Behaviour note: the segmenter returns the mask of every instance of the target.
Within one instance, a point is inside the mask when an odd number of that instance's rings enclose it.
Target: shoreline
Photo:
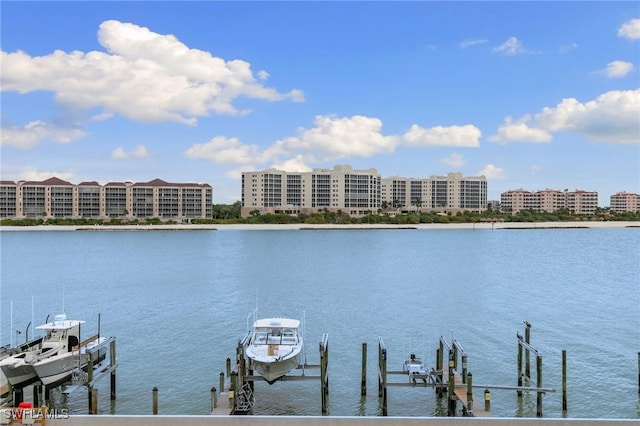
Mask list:
[[[267,224],[203,224],[149,225],[103,225],[83,226],[56,225],[16,226],[0,226],[0,232],[23,231],[96,231],[100,232],[109,231],[196,231],[209,230],[214,231],[237,230],[380,230],[388,229],[425,230],[465,229],[469,230],[548,229],[585,229],[640,228],[640,221],[569,221],[565,222],[498,222],[454,223],[447,224],[439,223],[403,224]]]

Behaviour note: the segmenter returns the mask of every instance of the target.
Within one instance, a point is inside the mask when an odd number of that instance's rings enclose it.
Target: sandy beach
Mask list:
[[[432,230],[453,229],[492,230],[525,229],[552,229],[581,228],[640,228],[640,221],[569,221],[565,222],[500,222],[460,223],[444,224],[440,223],[422,224],[322,224],[214,224],[204,225],[200,224],[182,225],[148,225],[80,226],[43,225],[35,226],[0,226],[0,232],[17,231],[125,231],[216,230],[222,231],[231,230],[373,230],[396,229]]]

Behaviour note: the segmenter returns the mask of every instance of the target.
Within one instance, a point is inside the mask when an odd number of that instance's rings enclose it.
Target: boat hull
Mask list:
[[[79,351],[69,352],[57,355],[40,361],[34,364],[33,367],[38,378],[44,385],[49,386],[60,384],[69,380],[75,370],[80,369],[86,370],[88,363],[88,355],[87,350],[90,349],[94,352],[94,358],[93,362],[95,366],[106,358],[106,347],[102,343],[107,339],[101,338],[98,344],[90,346]]]
[[[23,387],[37,381],[38,377],[36,372],[32,365],[25,363],[22,361],[11,365],[3,365],[0,367],[4,376],[5,376],[8,382],[14,387]]]
[[[58,355],[36,363],[33,367],[38,378],[44,385],[49,386],[63,382],[69,379],[74,369],[86,367],[88,360],[87,355],[83,353],[69,353]]]
[[[268,382],[272,383],[279,379],[298,367],[301,362],[299,354],[286,359],[278,361],[261,361],[252,359],[252,366],[254,370]]]

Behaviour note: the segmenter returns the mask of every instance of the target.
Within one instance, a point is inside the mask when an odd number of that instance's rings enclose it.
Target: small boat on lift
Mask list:
[[[245,349],[245,354],[251,361],[254,370],[270,384],[282,377],[303,363],[303,340],[299,320],[286,318],[268,318],[256,320]]]
[[[407,373],[409,377],[410,382],[414,383],[419,380],[426,381],[428,374],[426,367],[423,361],[414,354],[410,354],[410,358],[404,361],[403,367],[403,371]]]
[[[46,324],[35,328],[46,331],[46,339],[51,335],[60,334],[60,330],[66,330],[68,335],[66,345],[55,353],[48,356],[37,359],[32,364],[36,374],[41,383],[47,386],[54,386],[66,381],[72,376],[73,372],[81,369],[86,370],[88,363],[88,356],[89,352],[95,353],[94,365],[98,364],[106,358],[107,347],[103,344],[107,339],[98,334],[90,338],[83,342],[79,341],[80,337],[80,326],[84,321],[72,321],[66,320]],[[63,335],[61,340],[65,340]]]

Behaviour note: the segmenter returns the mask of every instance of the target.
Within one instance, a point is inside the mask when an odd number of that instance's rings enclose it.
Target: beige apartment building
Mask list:
[[[547,189],[535,192],[532,192],[522,189],[507,191],[501,194],[501,210],[505,212],[515,214],[523,210],[530,210],[536,212],[554,212],[559,210],[566,209],[573,214],[581,214],[594,215],[598,206],[598,193],[580,190],[570,192],[567,190],[562,191]]]
[[[195,218],[212,218],[212,187],[208,184],[182,183],[170,183],[157,179],[145,183],[113,182],[101,185],[96,182],[85,182],[75,185],[61,179],[55,177],[42,181],[0,181],[0,218],[85,218],[104,219],[121,218],[126,219],[157,218],[182,222]]]
[[[381,178],[376,169],[354,170],[350,165],[337,165],[330,169],[315,169],[310,172],[288,172],[272,169],[242,173],[242,186],[241,215],[246,218],[255,213],[312,214],[324,209],[335,212],[340,211],[356,217],[378,212],[382,210],[401,211],[485,211],[487,203],[487,186],[485,177],[465,177],[458,173],[451,173],[446,176],[432,176],[428,179],[411,179],[399,177]]]
[[[620,213],[627,212],[640,212],[640,196],[639,194],[623,192],[619,192],[610,196],[610,211]]]
[[[459,173],[450,173],[445,176],[431,176],[426,179],[405,178],[396,176],[382,179],[382,202],[392,208],[397,208],[403,211],[411,210],[418,211],[444,211],[455,214],[460,211],[466,211],[481,212],[487,209],[487,184],[485,176],[473,177],[466,177]]]

